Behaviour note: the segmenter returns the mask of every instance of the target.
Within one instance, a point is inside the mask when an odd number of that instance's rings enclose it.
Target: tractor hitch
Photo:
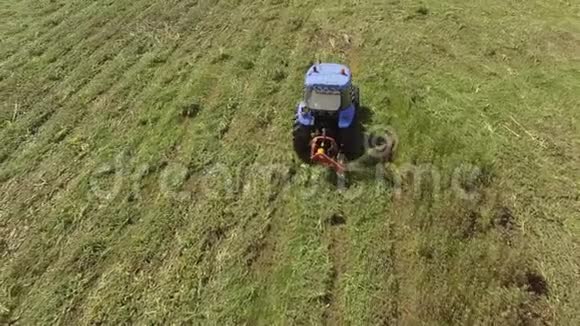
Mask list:
[[[311,150],[311,160],[326,167],[333,169],[337,174],[342,174],[346,171],[346,167],[343,162],[340,162],[336,159],[339,155],[339,148],[334,138],[324,135],[313,138],[310,144]]]

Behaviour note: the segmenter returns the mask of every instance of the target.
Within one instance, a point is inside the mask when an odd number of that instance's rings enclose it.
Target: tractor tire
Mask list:
[[[306,163],[311,163],[310,154],[311,129],[311,127],[302,125],[296,121],[293,127],[293,146],[296,153],[300,160]]]
[[[360,90],[358,86],[353,86],[353,101],[356,110],[359,110],[360,106]]]
[[[360,124],[358,117],[358,113],[357,111],[351,125],[347,128],[339,129],[339,136],[340,142],[342,146],[342,151],[345,155],[348,160],[351,161],[356,159],[363,155],[364,151],[364,139]]]

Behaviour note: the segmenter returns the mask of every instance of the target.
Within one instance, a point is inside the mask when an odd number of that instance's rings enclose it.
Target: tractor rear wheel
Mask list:
[[[360,124],[359,113],[360,115],[360,92],[359,87],[353,85],[352,92],[352,98],[355,109],[355,115],[351,124],[348,128],[343,129],[339,129],[339,135],[342,146],[342,150],[346,156],[348,160],[354,160],[360,157],[364,152],[364,143],[362,131]]]
[[[296,121],[293,127],[293,146],[295,151],[297,155],[302,161],[306,163],[310,163],[310,151],[311,131],[311,127],[303,125]]]
[[[355,106],[355,108],[357,111],[360,107],[360,90],[358,86],[353,86],[353,102]]]
[[[362,132],[359,121],[358,116],[358,112],[356,112],[351,125],[347,128],[339,129],[339,134],[340,142],[342,146],[342,151],[346,156],[346,158],[350,161],[354,160],[360,157],[364,152],[364,144]]]

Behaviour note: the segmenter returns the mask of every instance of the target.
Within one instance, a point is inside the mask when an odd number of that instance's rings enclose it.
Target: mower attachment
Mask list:
[[[339,155],[339,150],[338,146],[336,142],[332,137],[326,136],[319,136],[314,138],[313,138],[310,144],[311,148],[311,160],[324,166],[332,169],[338,174],[344,174],[346,169],[345,165],[335,159]]]

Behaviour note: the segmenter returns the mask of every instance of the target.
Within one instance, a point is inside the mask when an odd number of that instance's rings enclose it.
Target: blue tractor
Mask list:
[[[360,132],[358,120],[360,102],[359,97],[359,88],[353,85],[351,70],[344,65],[331,63],[319,63],[312,66],[306,73],[304,87],[304,96],[297,108],[293,131],[293,141],[294,149],[301,160],[308,163],[318,163],[333,169],[339,174],[343,174],[345,169],[345,161],[357,158],[360,154],[361,149]]]

